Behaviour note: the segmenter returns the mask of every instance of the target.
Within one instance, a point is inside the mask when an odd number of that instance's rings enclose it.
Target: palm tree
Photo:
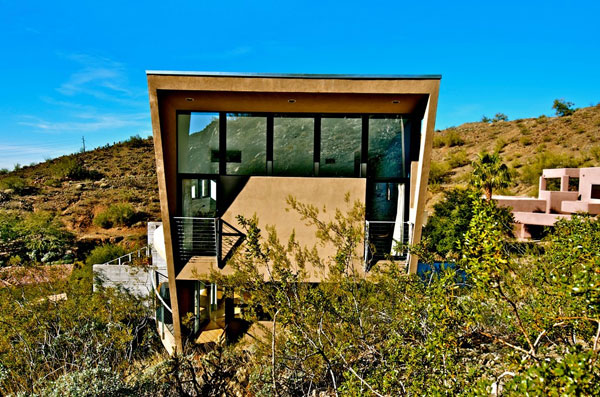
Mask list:
[[[484,190],[487,202],[491,200],[493,190],[495,189],[508,187],[511,181],[510,173],[508,167],[502,162],[498,153],[488,153],[484,151],[479,154],[477,159],[472,164],[473,168],[472,179],[472,184],[476,187]]]

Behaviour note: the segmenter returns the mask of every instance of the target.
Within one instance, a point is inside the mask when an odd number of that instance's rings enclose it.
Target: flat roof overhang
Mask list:
[[[397,80],[441,80],[441,75],[434,74],[428,75],[397,75],[363,74],[305,74],[283,73],[255,73],[233,72],[196,71],[175,71],[147,70],[146,75],[193,76],[218,77],[235,77],[258,78],[276,78],[299,79],[340,79],[363,80],[380,80],[378,79],[388,80],[392,79]]]
[[[353,75],[291,74],[195,72],[148,71],[147,76],[150,95],[173,109],[188,111],[272,112],[281,113],[348,113],[412,114],[418,117],[423,115],[424,104],[431,95],[437,98],[441,76],[437,75],[408,76],[404,75]]]

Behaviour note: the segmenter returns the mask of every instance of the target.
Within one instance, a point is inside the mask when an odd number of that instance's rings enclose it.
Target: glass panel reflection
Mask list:
[[[311,176],[313,172],[314,161],[313,157],[314,147],[314,118],[288,117],[274,117],[273,146],[273,174],[283,176]]]
[[[219,117],[218,113],[181,113],[177,115],[178,167],[178,171],[182,173],[194,173],[217,174],[219,165],[218,161],[219,153]]]
[[[372,177],[395,178],[402,178],[407,177],[410,167],[409,168],[410,157],[408,153],[410,146],[410,123],[398,115],[397,117],[370,117],[369,122],[368,155],[368,174]]]
[[[217,206],[217,186],[215,180],[205,179],[182,179],[182,217],[212,217],[216,216]]]
[[[362,122],[361,118],[357,117],[348,118],[344,117],[323,117],[321,121],[321,150],[320,157],[319,176],[359,176],[360,170],[360,157]]]
[[[226,158],[226,173],[232,175],[264,175],[266,172],[266,148],[267,118],[245,114],[236,114],[232,113],[227,115],[226,142],[227,153]]]

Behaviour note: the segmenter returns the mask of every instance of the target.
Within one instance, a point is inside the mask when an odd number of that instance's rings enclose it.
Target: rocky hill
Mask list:
[[[521,195],[537,195],[539,177],[544,168],[600,166],[600,105],[578,109],[572,115],[560,117],[549,117],[543,116],[512,121],[478,122],[468,123],[441,131],[436,131],[434,139],[434,147],[428,199],[428,207],[441,198],[443,191],[457,185],[467,185],[471,169],[471,163],[481,151],[499,151],[503,160],[510,168],[514,185],[498,193]]]
[[[152,140],[133,137],[129,140],[90,151],[62,157],[0,175],[0,210],[11,210],[20,212],[47,211],[58,213],[65,226],[74,233],[80,244],[95,244],[99,242],[124,240],[132,245],[144,239],[146,221],[160,219],[160,212]],[[428,207],[441,198],[443,191],[468,182],[472,161],[481,150],[499,151],[505,163],[510,167],[515,184],[504,193],[530,195],[537,193],[537,182],[541,169],[566,166],[600,166],[600,105],[576,110],[573,115],[562,117],[541,117],[509,121],[467,123],[435,133]],[[125,204],[133,210],[133,221],[123,225],[99,225],[93,218],[116,204]]]
[[[160,219],[160,209],[155,169],[154,152],[152,140],[133,137],[128,141],[105,146],[91,151],[58,158],[16,170],[0,176],[0,210],[24,213],[35,211],[45,211],[57,213],[68,230],[75,234],[79,246],[91,246],[101,242],[116,242],[124,240],[131,245],[136,245],[144,240],[146,231],[146,221]],[[95,217],[116,204],[126,204],[131,213],[127,224],[120,224],[113,227],[102,227],[93,222]]]

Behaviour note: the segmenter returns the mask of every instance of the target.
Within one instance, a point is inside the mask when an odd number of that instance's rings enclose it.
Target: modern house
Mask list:
[[[539,181],[539,193],[537,198],[506,196],[493,196],[500,206],[508,207],[512,209],[515,222],[515,230],[517,238],[524,240],[539,237],[545,227],[553,226],[558,219],[570,219],[572,214],[582,212],[594,215],[600,214],[600,167],[591,167],[589,168],[576,168],[544,169]]]
[[[240,310],[236,296],[226,299],[220,286],[207,282],[210,271],[229,272],[228,259],[245,238],[236,220],[236,215],[257,216],[261,226],[274,224],[282,241],[286,241],[293,231],[299,244],[311,247],[318,242],[314,230],[306,226],[299,215],[286,211],[286,199],[291,195],[301,202],[327,208],[326,216],[347,208],[346,196],[365,204],[365,250],[355,267],[365,272],[378,261],[391,257],[407,261],[407,271],[416,272],[417,260],[395,251],[396,243],[416,242],[420,240],[439,87],[440,76],[295,75],[147,71],[164,237],[164,251],[168,274],[156,273],[155,285],[158,295],[157,323],[167,349],[181,351],[184,342],[191,339],[199,343],[214,341],[226,330],[235,330]],[[322,276],[309,270],[309,282],[319,282]],[[334,247],[322,247],[321,256],[335,253]],[[193,319],[183,324],[182,318]]]

